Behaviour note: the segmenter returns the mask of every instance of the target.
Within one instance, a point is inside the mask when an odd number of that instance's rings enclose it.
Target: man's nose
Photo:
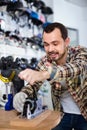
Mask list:
[[[53,50],[53,46],[51,44],[49,47],[49,52],[52,52]]]

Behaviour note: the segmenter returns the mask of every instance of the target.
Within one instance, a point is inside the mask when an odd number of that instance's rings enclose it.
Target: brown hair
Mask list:
[[[52,32],[53,30],[57,28],[58,29],[60,30],[62,37],[65,41],[66,37],[67,39],[68,33],[67,29],[63,24],[57,22],[51,23],[44,28],[43,33],[45,32],[48,33]]]

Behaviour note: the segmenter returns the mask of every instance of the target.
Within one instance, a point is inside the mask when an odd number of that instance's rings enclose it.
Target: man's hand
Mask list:
[[[50,75],[48,72],[49,71],[38,71],[30,69],[25,69],[25,70],[20,72],[18,76],[22,79],[26,81],[30,84],[32,85],[36,82],[41,81],[45,81],[43,80],[49,79]]]

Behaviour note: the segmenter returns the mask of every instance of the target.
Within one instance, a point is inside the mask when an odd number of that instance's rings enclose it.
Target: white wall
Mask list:
[[[86,7],[82,8],[84,7],[77,6],[73,4],[66,2],[68,1],[62,0],[53,0],[53,12],[54,10],[53,21],[55,21],[62,22],[65,26],[78,29],[79,33],[79,44],[87,47],[87,30],[86,32],[87,28],[87,14],[86,16],[87,9]]]

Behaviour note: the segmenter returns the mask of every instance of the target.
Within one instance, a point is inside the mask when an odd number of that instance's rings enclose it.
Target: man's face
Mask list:
[[[52,60],[56,62],[60,61],[61,60],[62,60],[65,55],[67,48],[67,47],[69,43],[69,39],[67,37],[66,40],[63,39],[61,35],[61,33],[59,29],[56,29],[50,33],[48,33],[44,32],[43,35],[44,48],[46,52],[48,57]]]

